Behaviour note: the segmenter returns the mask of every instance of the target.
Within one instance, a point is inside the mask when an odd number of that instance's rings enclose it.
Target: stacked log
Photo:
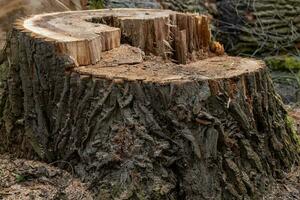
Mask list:
[[[236,54],[264,55],[266,56],[279,54],[289,52],[298,52],[300,41],[300,16],[299,18],[300,6],[299,1],[295,0],[284,0],[280,1],[274,0],[264,0],[260,1],[248,0],[244,0],[240,1],[236,0],[223,0],[217,2],[218,13],[218,21],[217,25],[220,33],[218,36],[225,45],[228,50]]]

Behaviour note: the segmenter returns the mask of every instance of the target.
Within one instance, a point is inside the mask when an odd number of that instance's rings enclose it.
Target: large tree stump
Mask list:
[[[72,165],[77,175],[91,184],[91,188],[100,199],[252,199],[260,197],[267,189],[273,179],[279,177],[284,170],[289,170],[292,165],[299,162],[298,141],[289,124],[286,113],[279,98],[275,92],[267,70],[262,62],[251,59],[214,55],[222,53],[222,47],[219,43],[211,41],[207,17],[194,14],[184,14],[170,11],[117,9],[109,10],[59,13],[40,15],[19,21],[14,28],[9,44],[8,54],[9,72],[6,91],[0,104],[1,112],[0,150],[13,152],[22,157],[36,157],[48,161],[62,160]]]

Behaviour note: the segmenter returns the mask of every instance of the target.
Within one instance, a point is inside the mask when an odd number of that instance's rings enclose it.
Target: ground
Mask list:
[[[92,198],[85,185],[80,182],[79,180],[75,179],[68,173],[49,165],[39,162],[20,159],[16,159],[11,156],[5,155],[0,155],[0,200],[11,200],[20,199],[25,200],[34,199],[38,200],[59,199],[75,199],[88,200]],[[300,167],[298,166],[293,169],[290,173],[286,174],[284,178],[278,181],[273,187],[269,194],[265,196],[265,200],[300,200]]]
[[[86,186],[78,180],[73,178],[70,174],[64,171],[54,167],[50,164],[46,164],[39,162],[20,159],[16,159],[8,155],[0,155],[0,200],[14,200],[19,199],[26,200],[32,199],[39,200],[70,199],[75,199],[88,200],[92,199],[91,194],[87,190]]]
[[[269,194],[265,196],[265,200],[299,200],[300,198],[300,166],[296,167],[290,173],[285,175],[285,178],[281,179],[283,180],[278,180],[278,181],[273,187]]]

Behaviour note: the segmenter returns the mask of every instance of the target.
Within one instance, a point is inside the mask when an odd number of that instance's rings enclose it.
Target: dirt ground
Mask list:
[[[278,180],[278,181],[273,187],[269,194],[265,196],[265,200],[299,200],[300,198],[300,167],[298,166],[293,169],[291,173],[288,174],[287,173],[285,178],[281,180]]]
[[[29,200],[33,199],[38,200],[56,200],[60,199],[71,200],[93,200],[92,196],[88,191],[85,185],[80,182],[79,180],[75,179],[68,173],[49,165],[34,161],[30,161],[21,159],[15,159],[7,155],[0,155],[0,200],[17,200],[15,199]],[[285,174],[285,178],[281,179],[275,184],[270,192],[265,196],[264,200],[300,200],[300,167],[298,166],[293,169],[289,174]]]
[[[43,163],[34,161],[30,161],[21,159],[15,159],[10,156],[6,155],[0,155],[0,200],[32,200],[30,199],[38,200],[56,200],[61,199],[88,200],[92,199],[91,195],[87,190],[86,186],[78,180],[73,178],[70,174],[64,171]]]

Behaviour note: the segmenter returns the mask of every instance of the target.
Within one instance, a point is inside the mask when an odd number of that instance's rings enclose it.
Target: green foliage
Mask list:
[[[293,130],[294,132],[295,130],[295,123],[293,118],[289,116],[287,116],[286,119],[287,126]]]
[[[289,116],[286,117],[286,122],[287,126],[291,129],[292,133],[292,137],[293,139],[297,144],[297,151],[300,152],[300,137],[297,132],[296,125],[294,124],[296,124],[293,118]]]
[[[300,70],[300,58],[296,56],[276,56],[274,57],[270,57],[265,59],[267,65],[273,70],[280,70],[284,71],[295,70]]]
[[[103,9],[104,7],[104,0],[89,0],[89,8],[92,9]]]
[[[269,57],[265,59],[265,61],[268,67],[272,70],[277,71],[282,71],[280,72],[284,74],[274,76],[272,77],[274,82],[281,84],[286,85],[294,86],[297,89],[296,96],[297,101],[299,101],[300,87],[300,57],[296,55],[292,56],[291,55],[287,55],[285,56],[279,56]]]
[[[19,174],[15,174],[16,182],[19,183],[26,181],[26,178],[23,176]]]

